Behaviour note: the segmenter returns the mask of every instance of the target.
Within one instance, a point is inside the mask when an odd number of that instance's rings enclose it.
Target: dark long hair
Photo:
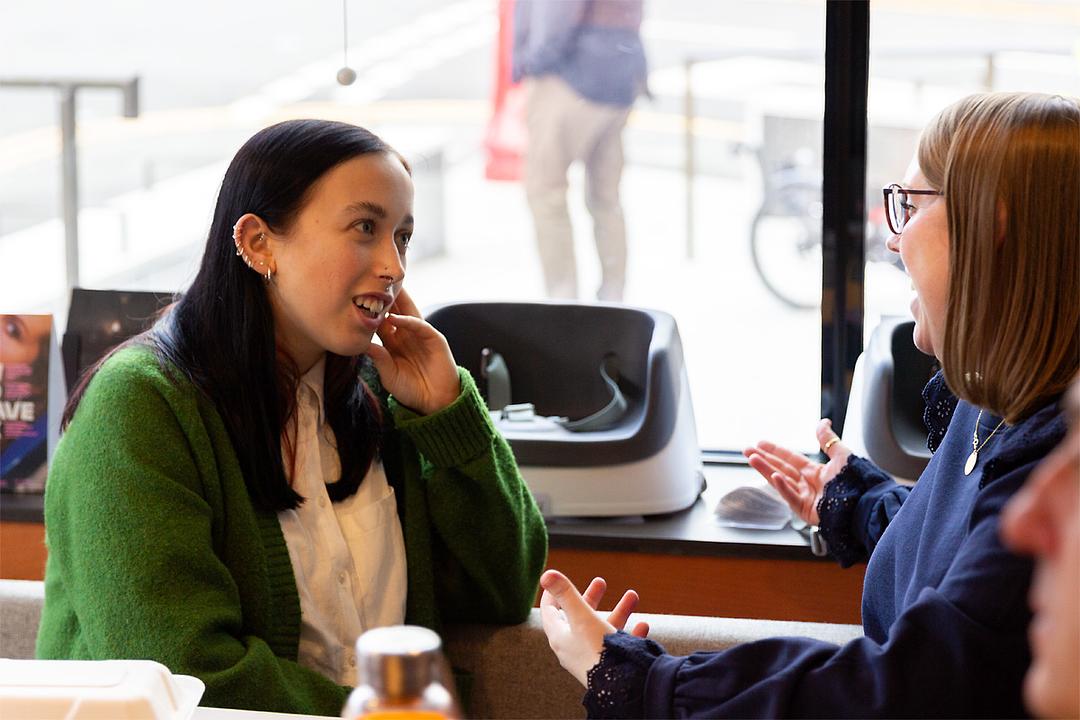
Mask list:
[[[214,403],[232,440],[250,497],[257,508],[274,511],[298,507],[304,500],[287,482],[281,449],[283,433],[294,412],[298,372],[294,362],[276,347],[271,306],[263,280],[236,256],[231,227],[245,213],[254,213],[276,231],[286,230],[306,201],[311,187],[327,172],[344,161],[364,154],[397,152],[370,131],[344,123],[320,120],[292,120],[273,125],[252,136],[237,153],[224,176],[200,269],[189,290],[149,331],[125,343],[150,346],[166,370],[178,370]],[[325,374],[325,415],[336,439],[341,468],[340,480],[326,485],[330,498],[336,502],[355,493],[378,451],[383,428],[379,404],[358,376],[360,357],[344,357],[327,352]],[[65,407],[63,426],[69,422],[99,362],[81,380]]]

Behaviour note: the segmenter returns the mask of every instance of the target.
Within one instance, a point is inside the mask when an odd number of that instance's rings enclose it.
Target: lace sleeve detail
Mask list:
[[[665,652],[661,646],[650,640],[636,637],[621,631],[604,637],[604,646],[598,662],[587,674],[588,687],[582,701],[589,718],[641,718],[644,712],[644,692],[646,676],[655,659]]]
[[[892,479],[869,460],[852,454],[841,472],[826,485],[817,509],[819,517],[819,531],[830,553],[844,568],[868,558],[867,548],[858,539],[853,529],[853,525],[856,506],[863,495],[869,488]]]

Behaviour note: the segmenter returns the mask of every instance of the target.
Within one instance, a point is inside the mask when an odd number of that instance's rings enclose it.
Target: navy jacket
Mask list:
[[[849,523],[848,547],[872,552],[865,577],[862,611],[865,636],[840,646],[803,638],[775,638],[741,645],[720,653],[699,653],[686,657],[670,657],[657,644],[621,633],[607,636],[601,662],[592,672],[584,703],[593,717],[1023,717],[1022,679],[1030,660],[1025,631],[1030,618],[1026,602],[1032,562],[1006,552],[998,537],[999,515],[1008,498],[1019,489],[1033,468],[1064,436],[1066,424],[1056,401],[1014,426],[1003,426],[980,453],[977,467],[966,477],[962,467],[971,449],[978,408],[951,398],[939,374],[926,388],[930,409],[949,406],[947,431],[931,419],[931,447],[938,436],[941,445],[911,492],[882,477],[848,483],[857,487],[855,499],[841,502],[842,512],[833,514]],[[1001,419],[983,412],[979,435],[984,439]]]

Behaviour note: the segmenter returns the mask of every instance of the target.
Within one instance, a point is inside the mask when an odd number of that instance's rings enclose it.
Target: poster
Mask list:
[[[52,317],[48,315],[0,315],[0,492],[43,492],[47,471],[48,425],[48,399],[50,348]]]

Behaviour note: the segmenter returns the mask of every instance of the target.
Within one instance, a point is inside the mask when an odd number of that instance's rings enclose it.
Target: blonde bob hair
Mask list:
[[[1015,423],[1064,390],[1080,366],[1080,102],[1075,98],[1033,93],[989,93],[969,96],[944,109],[923,132],[918,147],[918,165],[931,186],[945,193],[949,239],[949,284],[943,347],[938,350],[946,381],[957,396]]]

